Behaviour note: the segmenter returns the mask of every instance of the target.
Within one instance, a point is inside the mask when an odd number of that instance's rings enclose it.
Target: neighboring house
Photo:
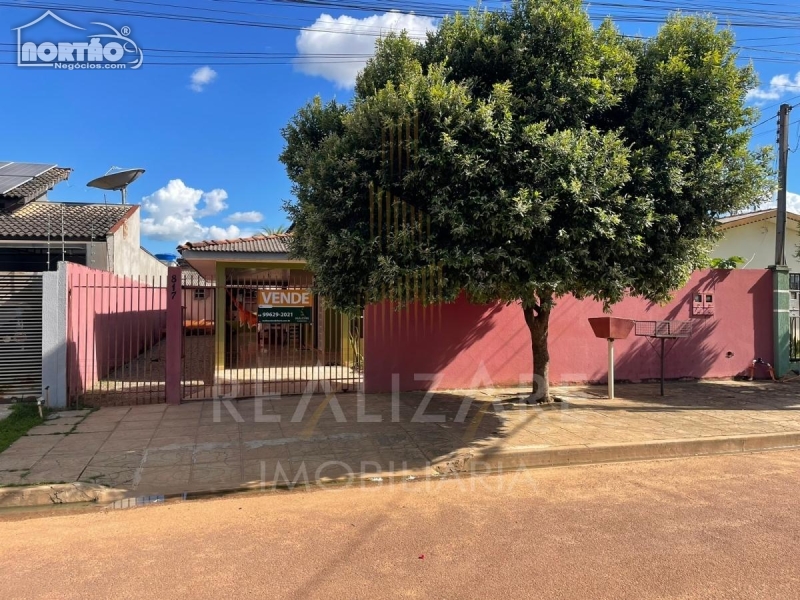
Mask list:
[[[166,277],[168,268],[140,245],[140,206],[134,205],[52,202],[47,199],[47,192],[60,182],[68,179],[71,169],[45,164],[0,162],[0,271],[26,271],[33,272],[54,270],[58,262],[63,260],[130,277]]]
[[[196,270],[182,259],[177,262],[182,270],[182,281],[184,316],[184,327],[189,331],[193,331],[197,333],[213,333],[215,315],[214,310],[214,293],[215,289],[213,279],[209,281],[202,277]]]
[[[717,229],[724,235],[711,252],[711,257],[725,259],[735,256],[741,256],[745,262],[739,268],[756,269],[764,269],[775,263],[776,209],[768,209],[720,218]],[[800,273],[800,260],[796,255],[800,246],[800,215],[787,211],[786,240],[786,259],[791,273]]]

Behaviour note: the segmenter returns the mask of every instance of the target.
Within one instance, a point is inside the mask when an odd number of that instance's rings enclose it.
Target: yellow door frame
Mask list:
[[[217,261],[215,265],[216,291],[215,304],[215,353],[214,378],[215,384],[220,382],[225,369],[224,360],[226,348],[225,331],[226,317],[225,313],[226,297],[226,275],[227,269],[283,269],[308,271],[305,262],[301,261]]]

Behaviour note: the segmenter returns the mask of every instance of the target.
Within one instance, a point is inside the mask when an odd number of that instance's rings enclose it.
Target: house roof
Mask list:
[[[736,227],[746,225],[757,222],[764,221],[777,217],[777,208],[760,210],[724,217],[717,219],[718,223],[717,229],[722,231]],[[794,221],[800,223],[800,214],[787,211],[787,220]]]
[[[0,239],[61,239],[63,224],[64,239],[77,240],[88,240],[102,238],[117,229],[122,222],[140,207],[133,205],[118,205],[71,203],[61,203],[42,201],[34,201],[16,208],[0,209]]]
[[[68,179],[72,169],[59,167],[54,165],[26,163],[0,162],[0,204],[17,204],[31,201],[40,197],[60,182]]]
[[[257,235],[252,237],[227,240],[212,240],[196,242],[188,242],[177,247],[179,251],[189,250],[203,252],[233,252],[256,253],[272,253],[285,254],[289,252],[289,242],[292,234],[285,233],[269,235]]]

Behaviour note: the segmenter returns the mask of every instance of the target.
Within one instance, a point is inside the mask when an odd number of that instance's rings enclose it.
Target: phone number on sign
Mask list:
[[[268,318],[289,318],[293,317],[293,312],[279,312],[275,311],[269,312],[270,311],[265,311],[261,313],[261,317]]]

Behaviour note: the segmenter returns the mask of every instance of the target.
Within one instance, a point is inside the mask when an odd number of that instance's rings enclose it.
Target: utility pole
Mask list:
[[[789,148],[789,114],[792,109],[791,105],[785,103],[780,106],[778,124],[778,180],[779,184],[777,202],[775,265],[786,266],[785,244],[786,236],[787,184],[787,168]]]
[[[785,244],[786,240],[787,184],[788,141],[789,115],[792,107],[785,103],[780,106],[778,117],[779,186],[777,200],[775,262],[770,268],[773,273],[773,316],[774,372],[777,377],[782,377],[789,371],[790,361],[790,315],[789,268],[786,262]]]

